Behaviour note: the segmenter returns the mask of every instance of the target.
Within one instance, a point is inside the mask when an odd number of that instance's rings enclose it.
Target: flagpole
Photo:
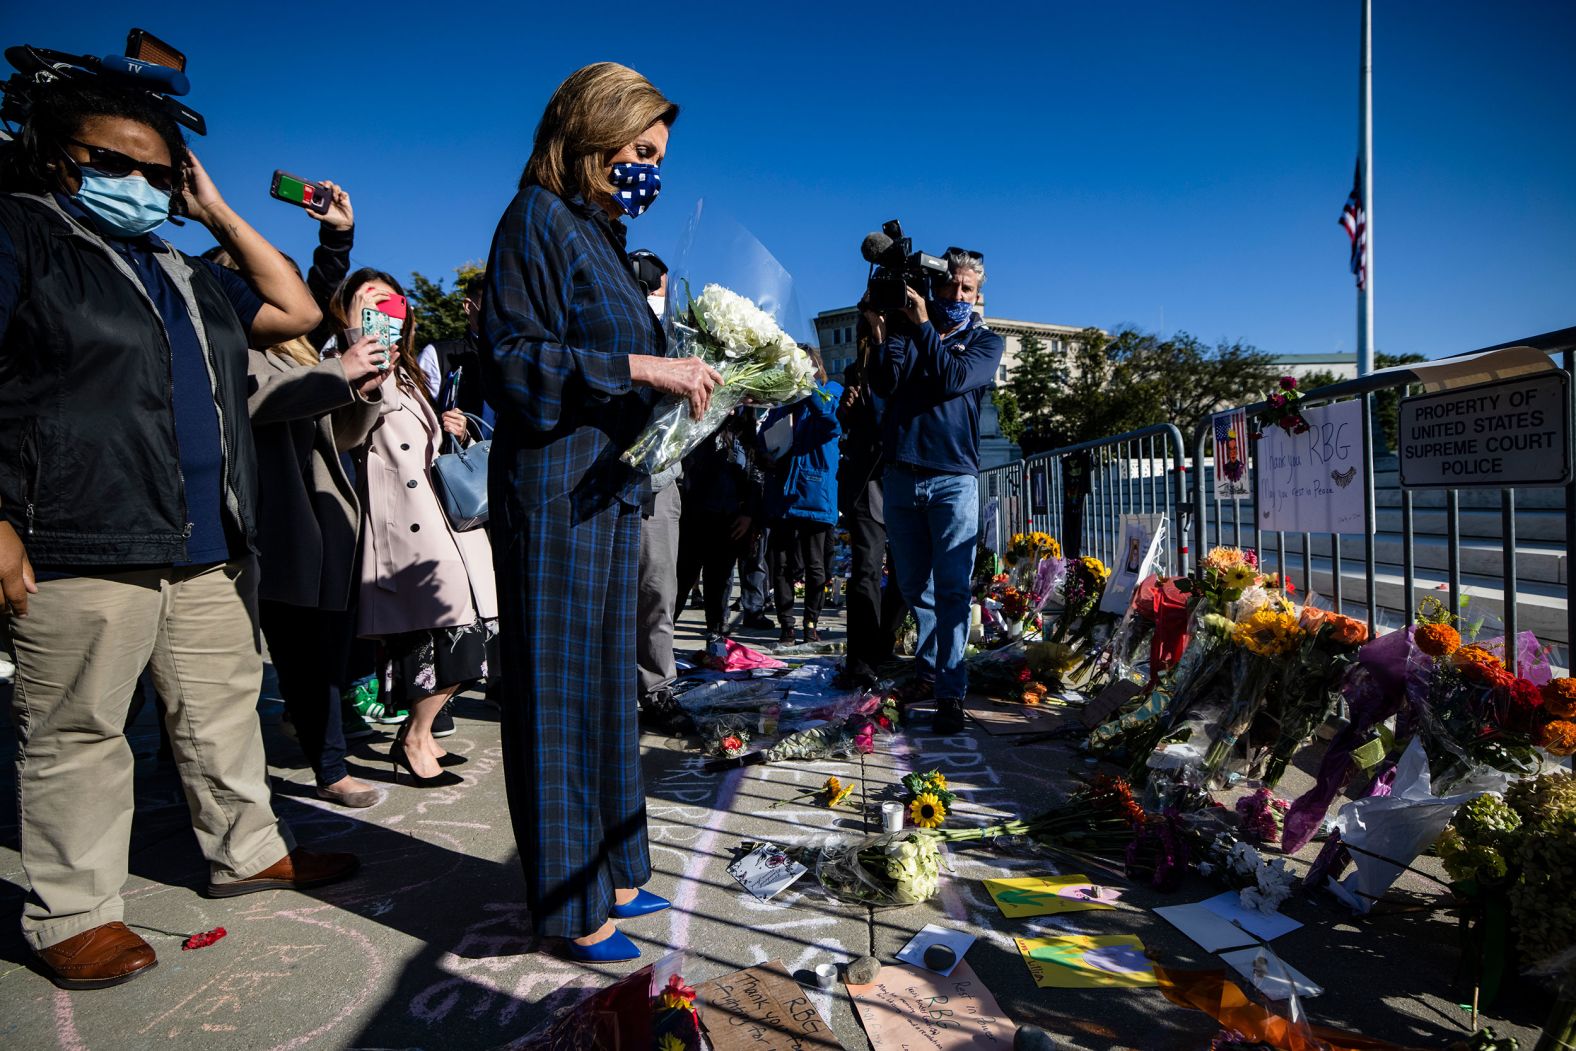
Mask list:
[[[1374,372],[1374,324],[1373,305],[1374,283],[1374,218],[1372,144],[1372,83],[1371,0],[1361,0],[1362,15],[1361,26],[1359,151],[1362,203],[1365,219],[1365,279],[1358,294],[1357,375],[1362,376]]]

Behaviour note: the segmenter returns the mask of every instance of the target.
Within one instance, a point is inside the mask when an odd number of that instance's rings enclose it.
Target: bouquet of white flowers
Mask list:
[[[722,381],[713,391],[708,409],[700,420],[692,418],[686,398],[670,395],[658,404],[652,419],[639,438],[621,457],[624,463],[650,474],[657,474],[679,460],[720,426],[731,411],[747,400],[762,405],[789,404],[817,392],[814,362],[769,314],[747,298],[717,284],[707,284],[698,298],[692,298],[672,329],[682,348],[702,358],[722,375]]]

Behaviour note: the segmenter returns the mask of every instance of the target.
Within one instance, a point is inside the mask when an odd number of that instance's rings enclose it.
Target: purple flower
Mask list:
[[[1298,381],[1295,376],[1285,375],[1280,378],[1280,385],[1282,389],[1288,391],[1297,389]]]

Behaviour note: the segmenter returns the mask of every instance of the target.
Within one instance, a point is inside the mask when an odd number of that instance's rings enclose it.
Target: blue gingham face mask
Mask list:
[[[654,202],[660,190],[661,180],[659,166],[642,163],[619,163],[613,165],[610,178],[615,190],[615,200],[631,218],[637,218]]]

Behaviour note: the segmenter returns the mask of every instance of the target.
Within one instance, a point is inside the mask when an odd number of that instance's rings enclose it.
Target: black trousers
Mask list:
[[[263,600],[259,604],[261,626],[278,681],[280,694],[302,750],[314,772],[318,787],[326,787],[347,776],[346,744],[336,690],[343,679],[352,629],[347,614]]]
[[[827,581],[828,541],[832,528],[830,524],[792,519],[782,519],[772,522],[769,555],[775,610],[780,624],[785,630],[793,627],[794,583],[801,578],[804,582],[804,623],[808,628],[819,621]]]
[[[749,535],[735,541],[731,535],[738,517],[738,513],[692,510],[686,506],[682,513],[679,544],[677,601],[681,603],[687,599],[698,580],[703,584],[706,630],[713,634],[723,634],[727,624],[727,612],[731,594],[731,578],[735,564],[749,548]]]
[[[881,664],[891,659],[906,607],[894,579],[883,588],[883,571],[888,559],[885,527],[871,512],[867,502],[862,500],[844,516],[849,531],[851,562],[846,598],[848,669],[854,675],[874,675]]]

